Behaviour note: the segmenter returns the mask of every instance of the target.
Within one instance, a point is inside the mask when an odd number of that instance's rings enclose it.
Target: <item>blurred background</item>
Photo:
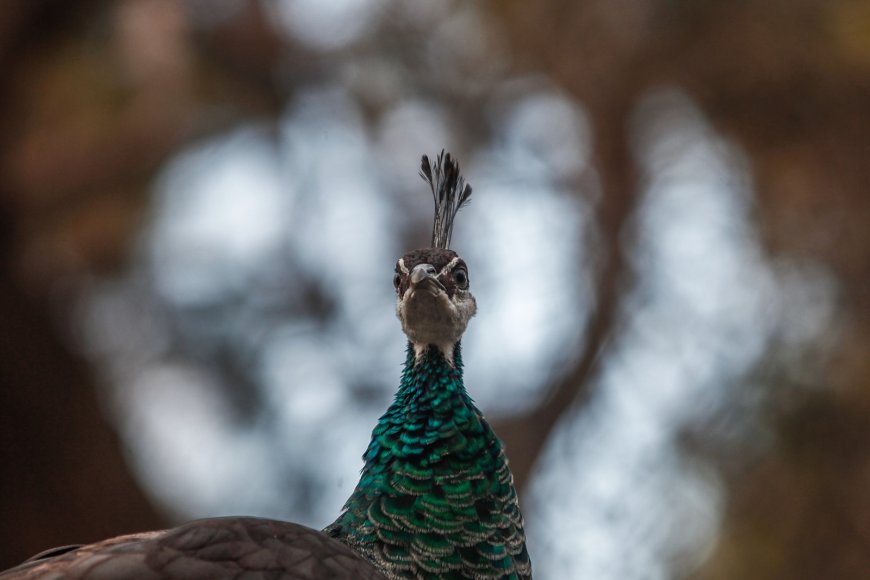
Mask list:
[[[397,256],[429,242],[431,197],[417,174],[419,156],[446,148],[459,158],[476,195],[457,223],[452,245],[467,259],[480,310],[465,337],[466,384],[505,442],[521,495],[536,578],[604,579],[866,579],[870,559],[870,1],[853,0],[447,2],[431,0],[5,0],[0,14],[0,565],[6,567],[48,547],[224,514],[264,515],[322,527],[334,519],[355,483],[371,428],[394,394],[405,353],[390,280]]]

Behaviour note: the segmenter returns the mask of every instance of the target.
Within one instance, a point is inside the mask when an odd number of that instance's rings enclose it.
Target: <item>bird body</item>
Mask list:
[[[517,496],[502,445],[464,388],[460,340],[477,307],[469,288],[468,265],[448,246],[456,213],[469,198],[472,190],[460,176],[458,164],[442,152],[433,165],[424,155],[421,174],[430,184],[435,202],[432,247],[411,251],[397,261],[393,280],[396,293],[396,313],[409,340],[405,365],[396,399],[376,424],[366,452],[360,480],[336,521],[321,532],[296,524],[255,518],[215,518],[193,522],[168,530],[123,536],[90,545],[53,549],[1,574],[0,580],[42,579],[107,580],[271,578],[297,580],[356,579],[492,579],[531,580],[531,568]]]

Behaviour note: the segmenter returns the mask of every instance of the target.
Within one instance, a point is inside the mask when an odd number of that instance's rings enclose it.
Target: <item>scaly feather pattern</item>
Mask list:
[[[523,524],[512,479],[501,444],[463,386],[460,344],[456,343],[452,366],[440,350],[432,346],[418,359],[410,345],[399,391],[394,401],[375,427],[359,483],[338,519],[324,531],[368,558],[390,578],[492,578],[531,579],[531,566],[526,548]]]

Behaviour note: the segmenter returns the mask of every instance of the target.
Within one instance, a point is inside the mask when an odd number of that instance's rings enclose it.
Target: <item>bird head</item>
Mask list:
[[[447,359],[451,361],[454,346],[460,339],[469,321],[476,312],[476,301],[469,289],[469,278],[467,264],[453,250],[437,248],[425,248],[407,253],[397,261],[393,281],[397,296],[396,312],[405,333],[419,355],[430,345],[434,345],[442,351]]]
[[[433,164],[425,154],[422,158],[420,175],[429,185],[432,192],[435,206],[431,247],[411,251],[397,261],[393,282],[397,293],[397,313],[405,333],[413,345],[418,358],[432,345],[437,346],[452,365],[454,349],[476,311],[476,302],[469,290],[468,267],[457,253],[449,249],[454,220],[460,208],[469,201],[472,189],[461,176],[458,162],[443,150]]]

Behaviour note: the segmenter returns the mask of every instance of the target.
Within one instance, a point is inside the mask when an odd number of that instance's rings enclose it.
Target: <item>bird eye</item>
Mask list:
[[[454,271],[453,277],[459,288],[463,289],[467,288],[468,284],[468,276],[466,270],[461,268]]]
[[[394,288],[398,289],[401,282],[401,277],[399,273],[395,273],[394,275],[393,282]]]

